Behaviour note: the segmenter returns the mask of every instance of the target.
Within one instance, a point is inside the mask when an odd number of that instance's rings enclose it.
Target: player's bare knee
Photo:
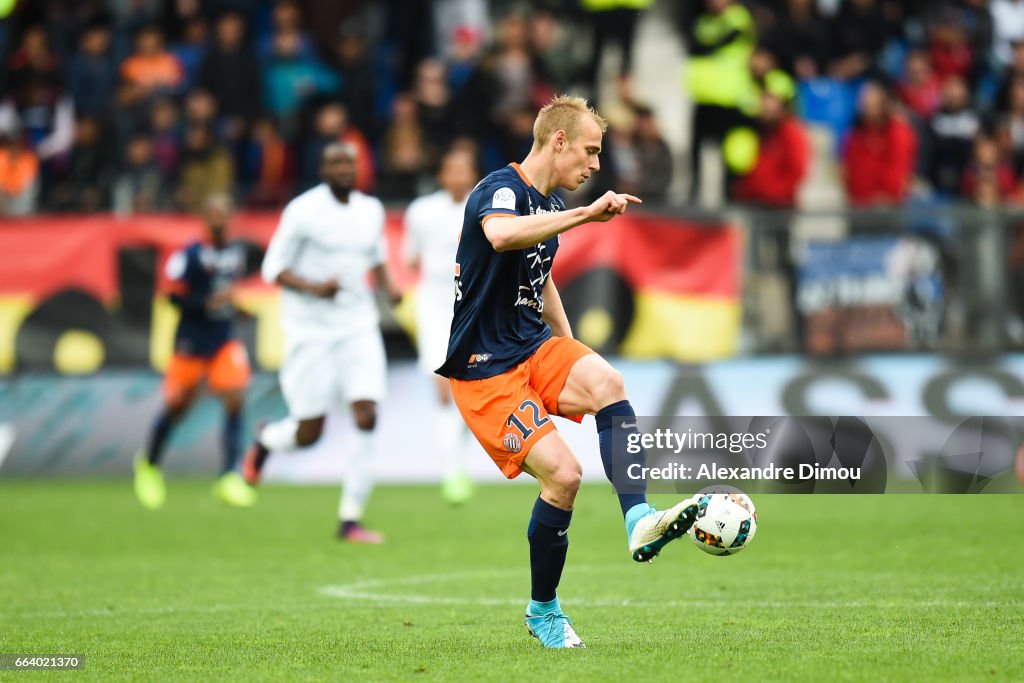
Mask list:
[[[622,373],[608,366],[602,374],[597,383],[596,389],[594,393],[594,398],[596,402],[595,411],[612,404],[626,399],[626,392],[624,379]]]
[[[295,438],[296,444],[300,447],[305,447],[316,443],[319,439],[323,430],[323,418],[312,420],[304,420],[299,423]]]
[[[376,403],[369,401],[359,401],[352,404],[356,426],[359,430],[366,431],[375,430],[377,419]]]
[[[575,498],[579,490],[582,479],[582,470],[578,463],[574,463],[571,465],[561,467],[554,471],[549,480],[552,488],[556,491],[560,498],[565,498],[571,503]]]

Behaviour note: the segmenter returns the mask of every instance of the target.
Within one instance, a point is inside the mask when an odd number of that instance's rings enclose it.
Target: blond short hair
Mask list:
[[[580,132],[580,122],[584,115],[590,116],[600,127],[602,134],[607,130],[608,124],[584,98],[570,95],[561,95],[554,98],[540,110],[534,123],[533,132],[535,149],[539,149],[548,141],[551,136],[559,130],[565,130],[569,142],[573,141]]]

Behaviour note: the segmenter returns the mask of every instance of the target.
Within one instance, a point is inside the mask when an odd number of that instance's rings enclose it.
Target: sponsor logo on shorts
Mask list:
[[[511,453],[519,453],[522,449],[522,441],[519,436],[510,433],[505,435],[503,442],[504,448]]]
[[[488,362],[491,358],[493,354],[485,353],[478,354],[471,354],[468,361],[470,364]]]

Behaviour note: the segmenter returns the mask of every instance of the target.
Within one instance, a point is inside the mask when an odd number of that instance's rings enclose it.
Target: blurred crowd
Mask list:
[[[611,119],[599,179],[589,193],[609,187],[641,194],[650,202],[679,202],[672,188],[688,185],[692,201],[703,186],[701,149],[717,150],[724,162],[722,194],[735,201],[781,207],[795,206],[811,166],[817,131],[823,131],[849,205],[901,204],[914,193],[992,205],[1024,201],[1024,0],[694,0],[667,7],[688,54],[684,71],[671,79],[693,105],[687,121],[659,120],[657,103],[636,97],[637,25],[654,0],[336,0],[18,0],[12,14],[0,23],[0,213],[113,210],[120,212],[191,210],[210,193],[229,191],[247,206],[274,207],[317,182],[319,153],[326,144],[341,138],[360,148],[358,186],[391,201],[405,201],[430,188],[439,158],[452,145],[473,150],[483,173],[527,153],[535,110],[557,92],[572,91],[595,98]],[[689,127],[690,154],[677,160],[662,134],[667,128]],[[599,68],[610,51],[614,75]],[[682,170],[685,183],[673,183],[675,170]]]
[[[720,145],[727,169],[727,196],[735,200],[777,207],[792,207],[809,170],[813,151],[811,132],[823,133],[849,206],[899,205],[913,199],[972,202],[986,207],[1024,201],[1024,0],[781,0],[741,3],[734,0],[707,0],[684,21],[691,59],[685,81],[694,105],[691,165],[694,191],[700,182],[699,152],[704,141]]]

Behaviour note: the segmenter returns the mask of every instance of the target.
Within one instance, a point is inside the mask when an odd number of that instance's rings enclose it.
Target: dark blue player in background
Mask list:
[[[233,322],[235,310],[232,300],[232,289],[236,280],[245,275],[246,255],[242,245],[227,243],[227,233],[232,211],[231,199],[224,195],[212,195],[203,206],[208,239],[194,242],[172,255],[166,265],[166,275],[173,285],[171,299],[181,312],[175,339],[174,353],[167,367],[163,387],[164,407],[153,425],[147,449],[140,451],[135,460],[135,491],[141,505],[155,510],[165,503],[166,492],[160,461],[170,432],[185,416],[197,397],[200,384],[205,377],[209,388],[222,402],[225,412],[223,436],[223,466],[213,493],[222,501],[233,506],[248,507],[256,503],[256,493],[237,472],[244,396],[251,372],[245,347],[235,336]]]

